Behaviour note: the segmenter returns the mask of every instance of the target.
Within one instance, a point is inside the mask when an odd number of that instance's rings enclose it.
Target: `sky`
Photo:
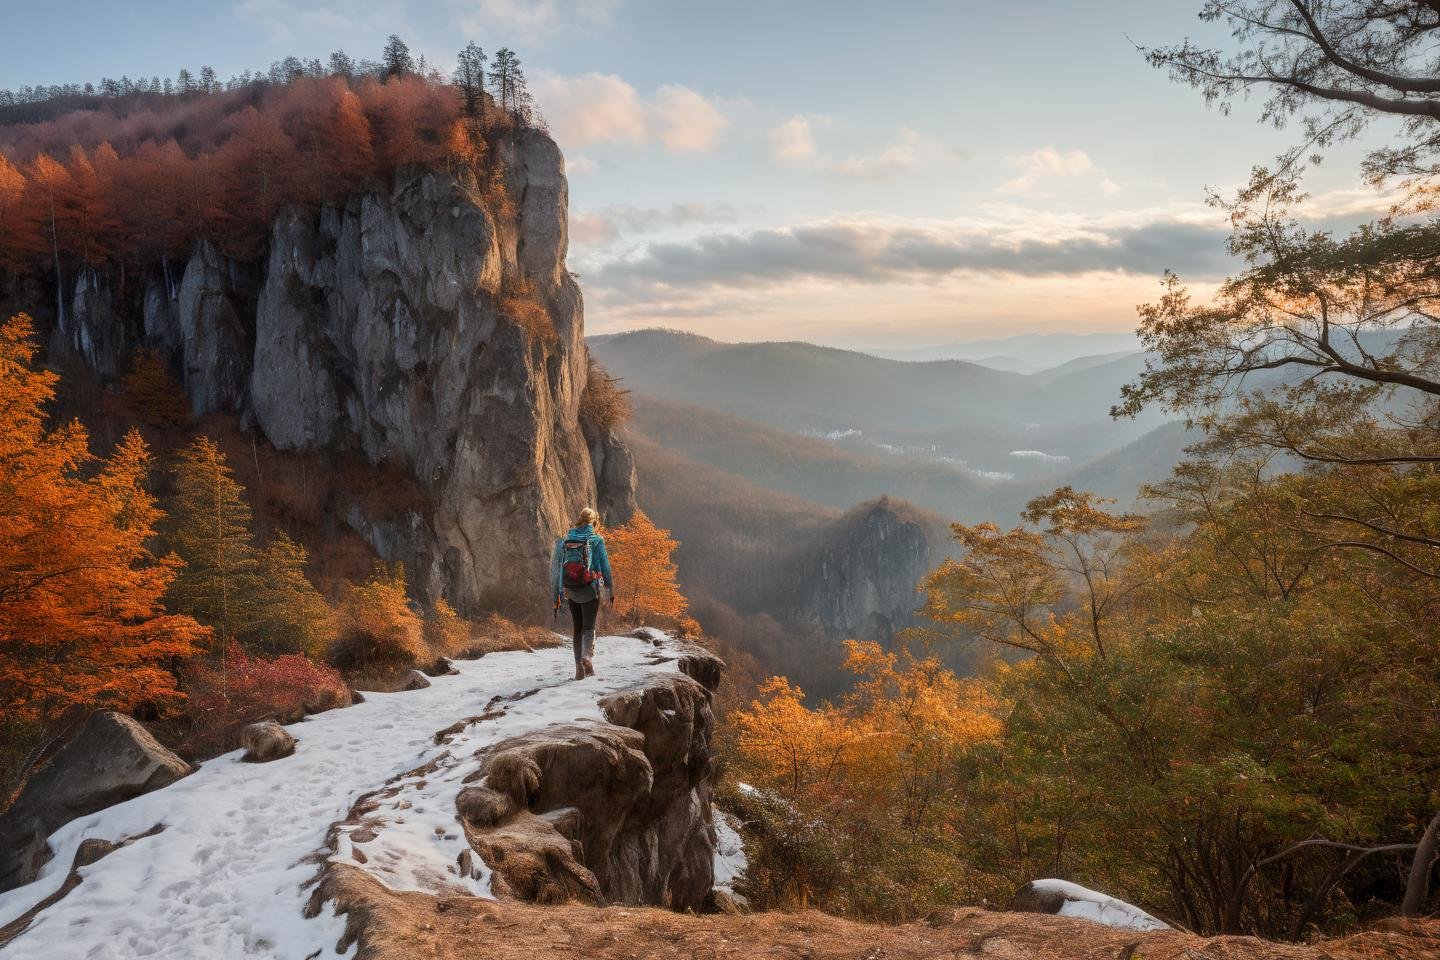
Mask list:
[[[908,347],[1029,332],[1123,331],[1134,327],[1136,305],[1156,298],[1163,270],[1175,270],[1203,297],[1226,275],[1224,216],[1204,203],[1207,190],[1232,188],[1293,143],[1294,132],[1257,124],[1258,104],[1241,103],[1226,117],[1146,63],[1136,46],[1227,41],[1223,28],[1197,21],[1198,0],[1014,0],[1001,4],[963,0],[333,0],[64,0],[65,42],[55,42],[56,7],[28,0],[0,0],[7,29],[0,43],[0,87],[159,75],[210,64],[224,77],[291,55],[324,59],[336,48],[373,59],[392,31],[445,71],[467,40],[519,52],[540,110],[567,157],[571,205],[570,263],[585,293],[590,334],[665,325],[725,340],[798,339],[857,348]],[[1338,149],[1307,181],[1316,218],[1352,218],[1384,206],[1355,172],[1359,148]]]

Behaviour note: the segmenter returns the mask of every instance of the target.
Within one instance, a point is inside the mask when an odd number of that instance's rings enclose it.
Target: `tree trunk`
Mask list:
[[[1424,832],[1418,846],[1413,860],[1401,909],[1402,916],[1409,917],[1417,916],[1423,908],[1427,899],[1430,873],[1440,845],[1440,813],[1437,813]]]

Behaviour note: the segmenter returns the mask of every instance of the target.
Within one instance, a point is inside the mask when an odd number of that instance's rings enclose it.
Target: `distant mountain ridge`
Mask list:
[[[692,334],[648,330],[589,339],[592,353],[635,394],[726,413],[785,431],[832,439],[854,450],[875,454],[925,456],[982,479],[1028,479],[1054,475],[1061,464],[1079,465],[1129,443],[1167,420],[1160,413],[1148,412],[1135,420],[1111,420],[1108,410],[1119,399],[1121,386],[1142,372],[1146,355],[1134,353],[1076,359],[1069,368],[1044,375],[1022,375],[963,361],[903,362],[856,352],[798,342],[722,343]]]
[[[1085,333],[1056,332],[1052,333],[1025,333],[1004,337],[957,341],[921,347],[895,349],[871,348],[864,351],[880,357],[912,362],[943,360],[965,360],[1022,373],[1032,373],[1064,364],[1081,357],[1124,352],[1137,352],[1142,348],[1138,338],[1132,332],[1118,333],[1097,332]]]

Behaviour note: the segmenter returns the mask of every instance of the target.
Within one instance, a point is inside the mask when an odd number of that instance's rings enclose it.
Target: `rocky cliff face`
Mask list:
[[[768,607],[784,613],[788,626],[838,639],[858,637],[888,642],[901,630],[914,624],[920,599],[915,588],[934,566],[945,546],[943,523],[903,501],[884,498],[857,507],[794,551],[786,563],[784,595],[768,598]]]
[[[634,510],[634,469],[623,443],[608,431],[584,424],[581,403],[587,372],[581,293],[566,268],[568,195],[560,151],[548,136],[532,129],[501,142],[496,152],[505,198],[484,200],[442,172],[397,174],[392,189],[362,192],[319,210],[286,210],[273,225],[267,256],[260,263],[236,263],[202,242],[182,269],[155,271],[136,309],[126,311],[110,282],[88,272],[78,279],[57,336],[104,378],[117,376],[134,347],[145,344],[173,358],[194,413],[234,412],[283,450],[359,451],[371,464],[405,467],[424,489],[428,505],[401,516],[371,515],[357,503],[344,518],[387,560],[405,562],[420,592],[473,610],[497,592],[521,590],[543,578],[552,537],[582,505],[597,503],[610,521],[622,521]]]

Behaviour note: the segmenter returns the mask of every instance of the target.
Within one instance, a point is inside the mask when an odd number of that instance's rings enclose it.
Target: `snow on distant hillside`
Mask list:
[[[384,829],[366,847],[369,872],[396,890],[453,890],[489,897],[488,870],[461,878],[455,859],[466,843],[456,820],[455,796],[478,748],[543,726],[580,719],[602,719],[597,700],[657,672],[674,672],[676,662],[654,663],[651,639],[604,637],[597,642],[596,677],[576,683],[569,646],[538,651],[491,654],[476,661],[457,661],[458,675],[434,678],[429,689],[393,694],[367,693],[365,703],[317,715],[287,728],[299,743],[294,755],[265,764],[242,764],[239,750],[207,761],[195,773],[166,788],[68,823],[49,838],[55,854],[35,883],[0,895],[0,927],[19,917],[59,888],[82,840],[93,837],[119,841],[164,824],[163,832],[145,837],[80,870],[84,882],[48,908],[3,952],[15,960],[131,960],[136,957],[297,959],[332,956],[344,922],[326,910],[317,919],[304,920],[305,884],[316,875],[330,826],[345,817],[356,797],[430,761],[436,766],[427,776],[402,780]],[[438,746],[434,734],[462,718],[481,714],[492,702],[504,705],[504,715],[466,727]],[[349,837],[343,837],[336,857],[348,853]]]

